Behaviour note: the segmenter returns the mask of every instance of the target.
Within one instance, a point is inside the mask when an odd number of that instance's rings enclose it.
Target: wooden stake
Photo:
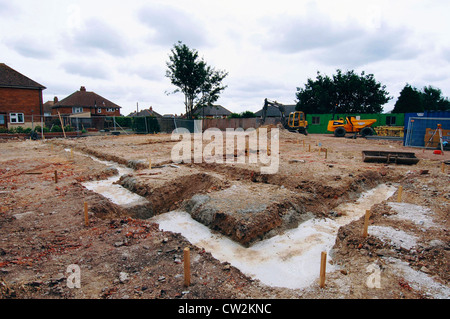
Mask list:
[[[370,210],[366,210],[365,217],[363,233],[363,237],[366,238],[368,234],[368,229],[370,214]]]
[[[59,111],[58,110],[59,121],[60,119],[61,126],[64,136],[65,139],[66,137],[66,135],[63,122]]]
[[[149,169],[152,169],[152,163],[150,157],[149,160]]]
[[[326,264],[327,254],[326,252],[322,252],[321,254],[321,258],[320,275],[320,279],[319,284],[320,288],[324,288],[325,286],[325,282]]]
[[[54,173],[55,184],[58,183],[58,179],[57,170],[55,170]]]
[[[308,144],[308,152],[311,152],[311,144]]]
[[[187,288],[190,284],[190,250],[187,246],[184,250],[184,284]]]
[[[402,186],[399,186],[398,191],[398,196],[397,201],[400,202],[402,201],[402,193],[403,189]]]
[[[325,159],[327,159],[327,152],[328,152],[326,148],[325,150]]]
[[[88,208],[88,203],[86,202],[84,202],[84,212],[85,226],[89,226]]]
[[[441,164],[441,169],[442,173],[445,173],[445,164],[443,161]]]

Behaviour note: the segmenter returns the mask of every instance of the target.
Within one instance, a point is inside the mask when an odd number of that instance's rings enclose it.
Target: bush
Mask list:
[[[45,133],[47,133],[51,130],[47,129],[49,128],[44,126],[43,130],[42,130],[41,126],[37,125],[35,128],[35,130],[37,133],[41,133],[42,131]]]
[[[53,125],[50,131],[53,132],[62,132],[62,130],[60,126],[58,125]]]
[[[27,128],[23,130],[24,133],[29,134],[31,133],[32,129],[31,128]]]
[[[115,120],[118,125],[124,128],[127,127],[132,127],[132,117],[115,117]]]
[[[15,132],[18,133],[24,133],[24,128],[20,126],[18,126],[15,128]]]
[[[246,112],[242,112],[241,115],[242,118],[252,118],[256,117],[256,114],[250,111],[244,111]]]

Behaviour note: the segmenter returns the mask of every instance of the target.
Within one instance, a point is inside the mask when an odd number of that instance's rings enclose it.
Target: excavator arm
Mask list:
[[[275,101],[270,101],[266,98],[265,97],[262,113],[262,124],[264,124],[266,118],[268,106],[272,106],[278,108],[281,114],[281,120],[282,124],[286,129],[287,124],[286,122],[285,111],[285,107],[281,104],[280,104]]]

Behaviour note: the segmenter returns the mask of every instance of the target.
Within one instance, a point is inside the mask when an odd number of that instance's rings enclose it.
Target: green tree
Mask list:
[[[428,111],[446,111],[450,110],[450,102],[447,97],[443,97],[440,89],[429,86],[425,86],[421,92],[407,83],[400,93],[399,97],[395,104],[393,111],[393,113],[408,113]]]
[[[201,107],[210,105],[219,99],[219,94],[228,86],[222,85],[222,81],[229,74],[222,70],[218,70],[206,64],[204,60],[199,58],[198,51],[190,48],[180,41],[171,49],[171,54],[167,63],[166,77],[170,79],[172,84],[178,88],[168,94],[172,94],[180,92],[184,94],[185,98],[186,115],[192,119],[192,110],[196,107]]]
[[[244,118],[252,118],[256,117],[255,113],[251,111],[245,111],[241,113],[241,117]]]
[[[440,89],[431,86],[427,86],[423,88],[422,97],[423,109],[429,111],[446,111],[450,110],[450,102],[447,97],[444,98]]]
[[[382,105],[386,104],[391,98],[385,88],[387,87],[376,81],[372,73],[367,75],[363,71],[360,76],[352,70],[345,73],[338,69],[333,77],[323,76],[319,71],[315,80],[308,79],[303,89],[298,86],[296,96],[298,100],[296,109],[308,113],[330,113],[334,112],[339,113],[378,113],[383,111]]]
[[[402,90],[395,104],[394,108],[392,112],[396,113],[424,112],[424,108],[422,98],[422,93],[415,88],[408,84],[407,83]]]

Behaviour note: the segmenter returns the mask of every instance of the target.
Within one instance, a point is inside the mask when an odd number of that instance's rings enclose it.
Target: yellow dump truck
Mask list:
[[[355,137],[358,133],[363,137],[371,135],[375,133],[371,126],[378,120],[374,119],[358,119],[352,116],[347,116],[346,119],[342,118],[338,120],[330,120],[327,127],[327,130],[334,133],[334,136],[339,137],[344,137],[348,133],[353,133]]]

